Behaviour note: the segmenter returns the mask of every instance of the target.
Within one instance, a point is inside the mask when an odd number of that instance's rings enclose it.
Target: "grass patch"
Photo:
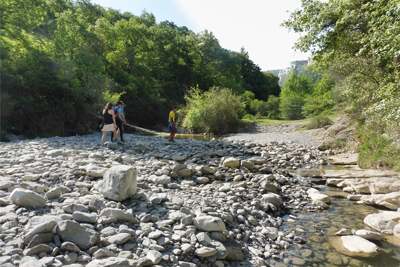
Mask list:
[[[392,141],[385,138],[381,135],[377,134],[364,141],[361,147],[358,149],[359,155],[358,163],[360,167],[365,168],[389,168],[400,172],[400,149],[396,147]]]

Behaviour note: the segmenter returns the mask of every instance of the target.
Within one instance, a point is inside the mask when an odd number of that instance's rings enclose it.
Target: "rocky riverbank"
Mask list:
[[[313,199],[306,192],[314,185],[301,182],[285,170],[308,166],[318,165],[325,162],[326,153],[294,143],[274,142],[263,144],[245,142],[178,140],[174,143],[167,143],[165,138],[126,135],[127,142],[123,147],[110,142],[107,147],[99,146],[100,134],[83,136],[15,141],[0,144],[0,220],[2,224],[0,231],[1,266],[253,266],[260,265],[270,257],[281,258],[280,253],[286,248],[307,242],[292,232],[288,233],[280,231],[284,215],[290,214],[290,220],[297,220],[293,211],[304,210],[314,211],[322,208],[325,204],[321,199]]]
[[[311,212],[329,208],[330,198],[318,191],[318,186],[297,176],[314,176],[330,183],[360,192],[363,187],[345,182],[345,178],[323,173],[311,175],[303,172],[333,161],[340,162],[335,156],[333,151],[320,149],[321,142],[310,132],[279,131],[273,132],[230,135],[224,139],[206,142],[197,140],[178,140],[173,143],[167,142],[165,138],[134,135],[126,135],[126,144],[122,146],[110,142],[106,147],[99,146],[100,133],[82,136],[28,140],[18,140],[0,145],[0,266],[16,266],[177,266],[265,266],[269,259],[279,260],[284,258],[284,250],[294,246],[302,247],[308,241],[298,235],[305,230],[298,226],[295,231],[285,232],[281,227],[284,221],[297,222],[296,212],[301,211]],[[348,246],[347,253],[353,253],[351,245],[360,240],[352,238],[343,238],[342,246]],[[356,196],[350,199],[365,205],[374,201]],[[369,255],[376,254],[379,248],[373,247]],[[373,217],[370,225],[381,224]],[[341,231],[352,237],[355,232]],[[385,214],[392,220],[395,214]],[[363,232],[357,236],[363,238],[367,235]],[[257,139],[245,139],[257,135]],[[376,238],[376,234],[367,233]]]

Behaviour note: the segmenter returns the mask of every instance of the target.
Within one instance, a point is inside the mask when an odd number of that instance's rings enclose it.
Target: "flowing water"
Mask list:
[[[363,221],[366,216],[373,213],[378,213],[379,210],[371,206],[358,205],[344,198],[348,193],[343,192],[341,188],[320,186],[321,193],[329,195],[332,199],[332,201],[329,209],[318,212],[303,212],[293,213],[299,219],[295,221],[288,221],[288,215],[284,218],[285,222],[279,230],[290,231],[296,231],[299,236],[306,240],[306,244],[292,247],[285,251],[283,259],[279,260],[270,259],[268,262],[273,267],[282,266],[311,266],[315,267],[330,266],[379,267],[400,267],[400,240],[392,235],[385,235],[386,240],[381,242],[375,241],[374,243],[380,247],[380,252],[377,256],[370,258],[353,257],[342,254],[335,249],[341,244],[340,237],[333,235],[342,228],[348,228],[357,230],[362,229],[373,230],[364,225]]]

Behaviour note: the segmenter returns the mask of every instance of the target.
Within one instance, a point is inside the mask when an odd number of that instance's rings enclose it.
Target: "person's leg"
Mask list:
[[[120,140],[123,142],[125,142],[124,137],[123,139],[124,129],[123,124],[121,121],[120,135]]]
[[[113,142],[114,134],[115,133],[111,132],[111,142]]]
[[[107,131],[103,131],[103,134],[101,139],[101,143],[103,146],[107,135]]]
[[[173,140],[174,137],[177,131],[176,127],[174,123],[172,123],[171,126],[172,126],[172,130],[170,135],[169,140]]]
[[[117,120],[117,125],[120,136],[120,139],[122,142],[123,138],[123,131],[122,126],[123,128],[122,123],[122,121],[121,120]]]
[[[118,135],[115,129],[114,128],[114,132],[113,130],[117,143],[119,141],[118,136]]]

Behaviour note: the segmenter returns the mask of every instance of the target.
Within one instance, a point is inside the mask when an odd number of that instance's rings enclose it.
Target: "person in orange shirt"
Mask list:
[[[170,133],[171,131],[168,141],[171,142],[175,140],[173,139],[177,131],[176,126],[175,118],[175,114],[178,108],[176,107],[174,107],[172,111],[169,114],[168,125]]]

